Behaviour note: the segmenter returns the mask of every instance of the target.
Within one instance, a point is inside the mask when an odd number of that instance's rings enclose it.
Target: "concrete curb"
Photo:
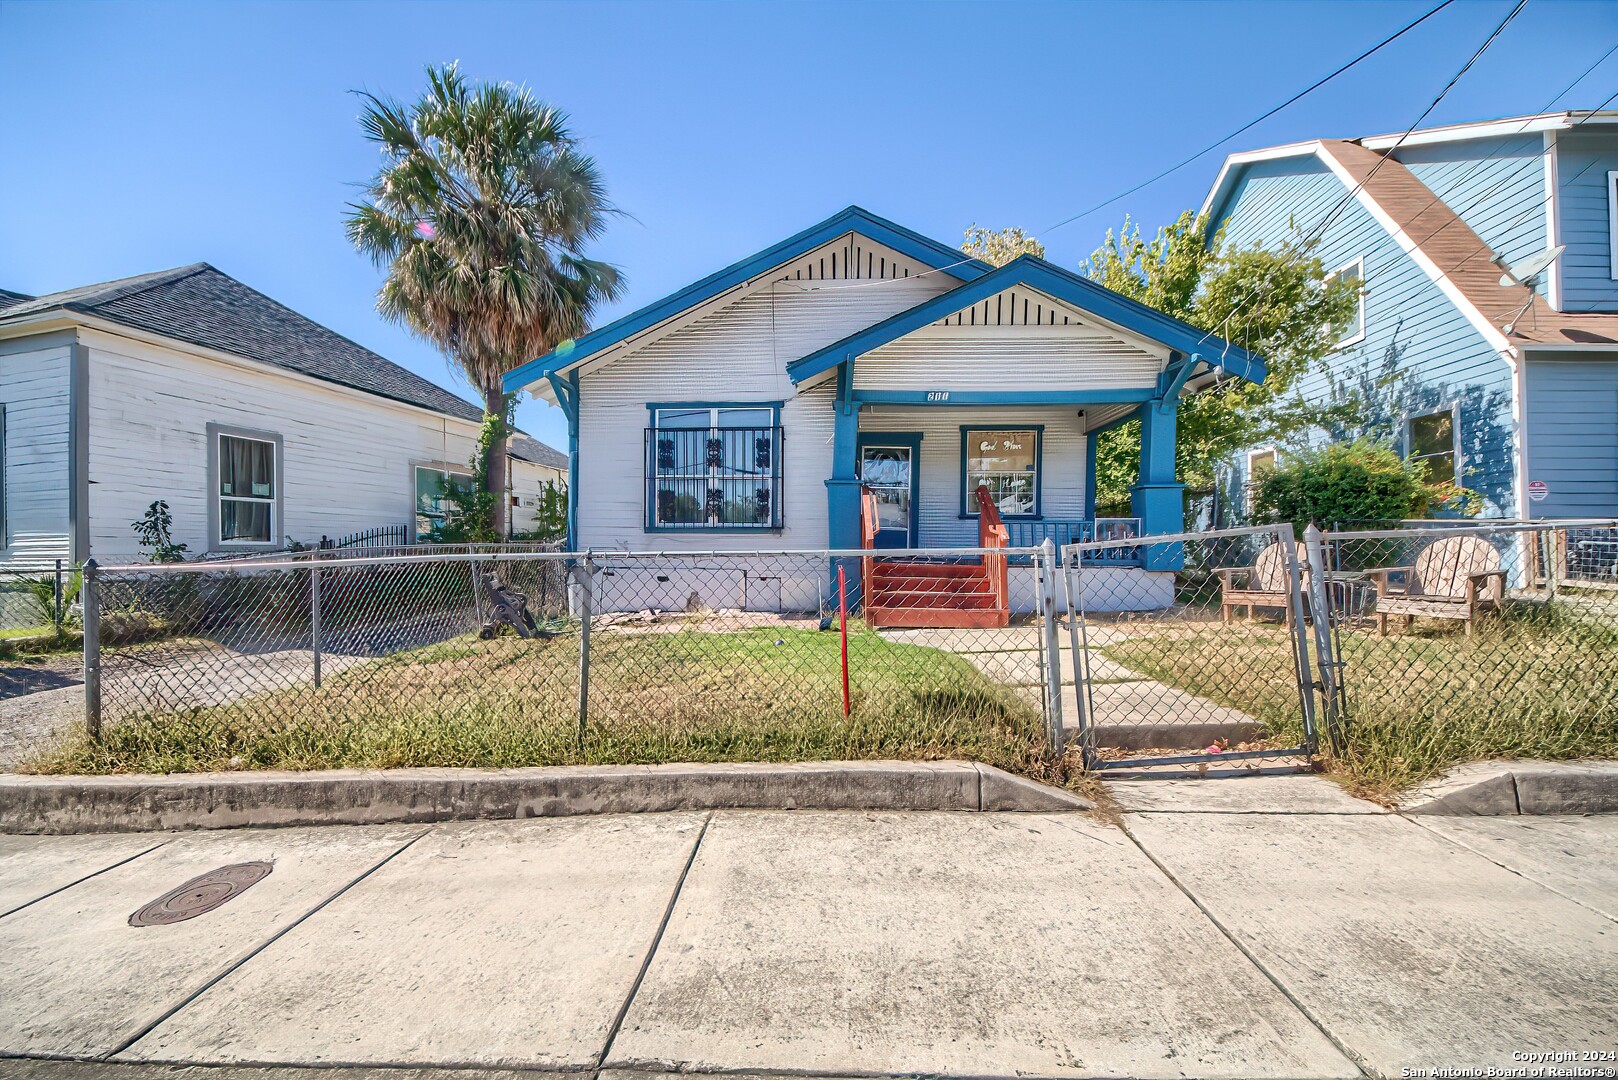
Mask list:
[[[784,809],[1004,811],[1086,810],[1093,804],[1070,793],[976,763],[876,761],[779,764],[698,764],[556,767],[504,770],[424,769],[90,776],[0,775],[0,833],[56,834],[335,824],[379,824],[714,809]]]
[[[1472,816],[1586,814],[1618,813],[1618,761],[1551,762],[1514,760],[1477,763],[1460,767],[1448,775],[1420,787],[1399,803],[1400,813],[1419,815]]]

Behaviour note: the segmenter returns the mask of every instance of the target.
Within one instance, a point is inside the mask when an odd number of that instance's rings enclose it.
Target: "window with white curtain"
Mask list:
[[[281,443],[278,436],[209,426],[212,441],[210,466],[214,503],[210,514],[214,545],[222,547],[274,544],[280,535],[280,463]]]

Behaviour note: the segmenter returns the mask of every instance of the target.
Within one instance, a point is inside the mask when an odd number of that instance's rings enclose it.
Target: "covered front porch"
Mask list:
[[[1265,374],[1260,360],[1153,310],[1035,258],[1025,257],[787,366],[800,389],[835,381],[831,474],[826,480],[829,547],[903,550],[989,546],[1027,547],[1180,532],[1183,527],[1183,487],[1174,475],[1178,407],[1182,394],[1227,375],[1259,381]],[[1140,423],[1139,472],[1128,517],[1098,518],[1095,512],[1097,437],[1130,419]],[[1181,568],[1179,545],[1124,546],[1108,552],[1112,564],[1147,576]],[[1162,593],[1143,580],[1143,599]]]

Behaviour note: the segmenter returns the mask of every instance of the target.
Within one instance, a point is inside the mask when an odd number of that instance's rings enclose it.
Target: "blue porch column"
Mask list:
[[[1101,432],[1089,430],[1086,434],[1086,452],[1084,470],[1084,495],[1083,518],[1089,521],[1095,521],[1096,511],[1097,445]]]
[[[857,449],[859,403],[851,397],[851,364],[845,363],[839,368],[837,398],[834,404],[835,417],[831,476],[825,481],[828,500],[828,547],[834,549],[854,549],[862,546],[861,528],[860,480],[857,475]],[[844,567],[849,609],[857,607],[860,594],[860,560],[853,558],[837,560]],[[831,569],[830,596],[836,601],[836,565]]]
[[[1175,479],[1177,398],[1149,400],[1141,408],[1141,458],[1139,482],[1131,488],[1133,515],[1141,519],[1143,532],[1147,534],[1178,533],[1184,531],[1183,485]],[[1179,544],[1152,545],[1144,550],[1144,567],[1149,570],[1179,570],[1183,565],[1183,547]]]

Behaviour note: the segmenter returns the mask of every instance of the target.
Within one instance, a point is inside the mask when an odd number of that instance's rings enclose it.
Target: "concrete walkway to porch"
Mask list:
[[[1126,811],[1115,821],[1084,813],[1000,814],[728,811],[447,824],[0,838],[0,1056],[0,1075],[19,1078],[312,1077],[488,1076],[533,1069],[624,1080],[707,1072],[764,1076],[1251,1077],[1399,1076],[1405,1067],[1512,1068],[1523,1051],[1610,1051],[1618,1040],[1614,848],[1618,818],[1409,820],[1352,799],[1322,777],[1297,776],[1112,785]],[[217,909],[172,925],[130,926],[130,913],[206,870],[247,861],[273,861],[271,874]]]
[[[1134,636],[1161,632],[1161,628],[1143,624],[1134,632],[1123,626],[1093,625],[1087,630],[1087,662],[1092,682],[1090,702],[1095,714],[1097,745],[1127,750],[1203,748],[1218,740],[1243,741],[1259,735],[1263,726],[1250,715],[1153,679],[1106,656],[1103,649]],[[1038,691],[1044,677],[1040,659],[1040,628],[1035,625],[1016,625],[999,629],[923,629],[882,631],[884,638],[955,652],[997,682]],[[1059,632],[1063,717],[1071,729],[1079,716],[1073,659],[1068,630],[1064,623]]]

